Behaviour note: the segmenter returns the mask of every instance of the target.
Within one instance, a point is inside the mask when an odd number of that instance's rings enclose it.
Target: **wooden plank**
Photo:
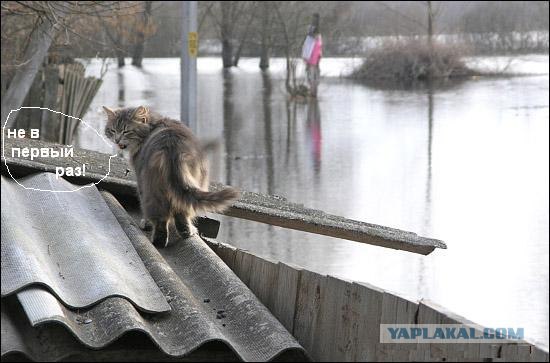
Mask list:
[[[234,271],[235,273],[241,280],[245,285],[249,286],[251,274],[252,266],[253,262],[257,257],[250,254],[244,251],[237,249],[235,254]]]
[[[38,72],[38,73],[27,95],[27,99],[29,103],[25,106],[43,106],[43,93],[42,95],[43,84],[42,80],[43,70]],[[40,129],[41,127],[42,110],[38,109],[29,109],[25,111],[27,111],[29,119],[29,129]]]
[[[358,342],[353,361],[376,361],[376,352],[380,339],[379,335],[382,312],[382,307],[384,291],[371,285],[360,283],[354,283],[354,297],[352,309],[357,312],[356,314],[360,316],[356,330],[352,333],[354,337],[352,340]]]
[[[209,245],[216,253],[247,285],[258,298],[273,314],[283,325],[291,333],[293,328],[296,300],[300,271],[300,269],[283,263],[275,263],[254,255],[247,251],[239,250],[232,246],[211,240],[205,239]]]
[[[464,359],[467,361],[475,362],[479,362],[480,360],[480,346],[481,344],[474,343],[470,343],[468,344],[461,344],[463,348]]]
[[[59,71],[57,65],[48,64],[44,66],[45,77],[44,84],[44,96],[43,107],[55,110],[57,106],[58,91],[59,85]],[[59,115],[52,112],[43,111],[42,114],[40,135],[43,140],[56,141],[58,137],[56,131],[59,126]]]
[[[382,310],[380,324],[414,324],[418,308],[417,304],[395,294],[388,292],[384,292],[382,302]],[[407,360],[410,354],[416,349],[416,345],[409,343],[405,344],[393,343],[380,343],[376,350],[376,360],[381,361],[400,361]]]
[[[431,353],[430,344],[418,344],[415,349],[409,351],[408,361],[412,361],[416,362],[423,361],[434,361],[431,357]]]
[[[544,349],[535,346],[531,346],[531,361],[536,362],[548,362],[549,360],[549,355],[548,348]]]
[[[351,283],[351,292],[349,302],[349,309],[350,329],[349,334],[350,348],[347,350],[343,360],[348,361],[357,361],[357,354],[360,345],[366,344],[359,336],[359,330],[362,325],[364,320],[366,320],[366,314],[364,313],[366,306],[366,301],[363,301],[363,297],[359,292],[358,284]]]
[[[288,201],[280,197],[263,195],[242,190],[242,196],[224,214],[231,216],[302,231],[325,235],[383,247],[407,251],[426,255],[432,252],[435,248],[447,248],[443,241],[421,237],[414,233],[377,225],[348,219],[305,207]],[[69,181],[84,184],[91,181],[96,182],[101,179],[108,173],[109,156],[101,153],[74,148],[74,158],[45,158],[39,157],[32,160],[12,156],[10,151],[12,147],[47,147],[53,145],[39,140],[6,139],[4,140],[7,151],[3,157],[11,171],[20,175],[38,170],[54,172],[56,166],[74,166],[87,163],[87,177],[79,177],[67,178]],[[133,173],[126,160],[114,156],[111,160],[110,173],[98,186],[117,194],[136,195],[136,184]],[[211,184],[211,190],[218,190],[224,186],[218,184]]]
[[[215,245],[215,249],[213,248],[216,253],[226,264],[231,270],[235,271],[235,264],[236,248],[232,246],[219,242],[215,242],[211,240],[205,239],[209,244],[211,248]]]
[[[480,361],[486,361],[494,359],[497,357],[498,350],[498,346],[495,344],[480,344],[479,347],[479,353]]]
[[[418,303],[407,298],[396,294],[395,297],[397,301],[396,318],[396,323],[401,324],[415,324],[418,312],[419,307]]]
[[[419,310],[419,304],[403,296],[395,295],[397,301],[396,318],[396,324],[415,324]],[[407,344],[399,344],[395,354],[392,355],[392,360],[397,361],[405,361],[409,360],[411,356],[426,356],[427,344],[417,344],[409,343]]]
[[[430,306],[425,300],[421,300],[419,304],[419,308],[417,318],[417,324],[441,324],[443,315]],[[446,355],[446,344],[436,344],[428,343],[430,344],[423,344],[428,347],[425,348],[429,353],[429,359],[433,361],[437,361],[443,359]],[[418,355],[426,356],[423,354],[419,353]]]
[[[337,335],[336,331],[340,322],[339,316],[345,288],[347,283],[330,276],[325,277],[324,290],[326,291],[319,300],[319,309],[318,316],[323,317],[318,322],[315,332],[314,344],[312,348],[320,361],[341,361],[338,352],[338,344],[336,340]]]
[[[294,328],[294,319],[298,288],[300,280],[300,269],[294,267],[283,263],[278,263],[278,275],[276,293],[274,304],[272,312],[288,331],[292,332]]]
[[[286,200],[244,191],[240,200],[236,201],[224,214],[235,217],[287,228],[344,239],[389,248],[417,253],[426,255],[430,253],[436,248],[447,248],[442,241],[420,237],[413,233],[344,218],[328,214],[324,212],[307,208],[297,204],[291,203]],[[220,185],[213,185],[212,189],[220,188]]]
[[[321,304],[321,313],[325,318],[322,323],[322,333],[320,338],[321,348],[321,354],[324,361],[347,361],[351,360],[352,342],[352,331],[353,327],[351,302],[353,286],[351,282],[328,276],[326,285],[327,293]]]
[[[518,345],[512,344],[504,344],[502,347],[502,352],[501,354],[504,361],[509,362],[517,362],[521,361],[519,357],[519,354]]]
[[[278,265],[275,263],[263,258],[253,258],[252,260],[250,277],[249,282],[247,285],[260,301],[273,313],[274,308],[276,287],[278,283]]]
[[[416,321],[417,314],[419,307],[418,303],[409,300],[399,295],[385,291],[383,298],[383,304],[381,320],[381,324],[414,324]]]
[[[527,344],[518,344],[517,347],[518,351],[517,358],[518,356],[518,361],[525,362],[529,362],[531,359],[531,346]]]
[[[337,325],[335,331],[335,345],[334,355],[329,355],[329,359],[336,361],[352,361],[354,353],[353,339],[354,337],[354,331],[357,325],[356,317],[353,310],[353,294],[355,290],[352,282],[335,279],[340,287],[338,290],[343,292],[339,300]]]
[[[423,299],[419,305],[419,313],[418,324],[467,324],[476,327],[473,323],[450,312],[433,302]],[[437,359],[453,360],[457,359],[465,361],[467,356],[471,355],[477,357],[473,360],[478,360],[481,353],[481,350],[478,344],[463,343],[441,344],[430,344],[430,349],[433,357]],[[426,316],[431,316],[430,321],[425,321]]]
[[[422,299],[419,303],[419,308],[417,320],[417,324],[441,324],[442,317],[443,317],[441,313],[433,307],[430,301]]]
[[[299,283],[293,334],[300,343],[309,353],[314,360],[319,361],[324,360],[320,353],[318,338],[321,335],[319,330],[322,326],[322,322],[325,317],[320,314],[321,301],[325,298],[326,293],[326,277],[307,270],[303,270],[300,275],[300,283]]]

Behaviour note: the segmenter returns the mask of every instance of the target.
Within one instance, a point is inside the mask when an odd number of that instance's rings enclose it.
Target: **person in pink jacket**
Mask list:
[[[320,70],[319,65],[322,54],[322,37],[319,30],[319,14],[315,13],[311,24],[309,27],[308,32],[302,50],[302,57],[306,64],[306,74],[311,96],[316,97],[320,76]]]
[[[315,41],[311,56],[309,60],[308,59],[308,64],[314,66],[318,66],[322,55],[322,37],[319,33],[315,38]]]

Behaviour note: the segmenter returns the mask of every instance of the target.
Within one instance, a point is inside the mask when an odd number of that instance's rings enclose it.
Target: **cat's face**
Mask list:
[[[147,108],[141,106],[134,108],[124,108],[116,110],[112,110],[104,106],[104,109],[107,116],[107,123],[105,129],[105,135],[121,149],[127,149],[125,148],[135,149],[143,140],[149,132],[150,128],[148,124],[148,120],[149,114]]]

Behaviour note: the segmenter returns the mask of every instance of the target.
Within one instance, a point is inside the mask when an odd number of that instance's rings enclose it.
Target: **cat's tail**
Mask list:
[[[229,186],[217,191],[210,191],[204,190],[204,186],[201,188],[200,184],[190,171],[185,162],[179,161],[179,156],[171,155],[170,171],[169,184],[169,196],[172,201],[172,205],[177,209],[189,215],[198,212],[221,212],[228,208],[234,200],[238,199],[241,193],[236,189]]]
[[[212,212],[221,212],[228,208],[234,200],[239,198],[240,194],[237,190],[231,187],[227,187],[218,191],[203,191],[192,187],[188,192],[193,196],[195,209],[198,210]]]

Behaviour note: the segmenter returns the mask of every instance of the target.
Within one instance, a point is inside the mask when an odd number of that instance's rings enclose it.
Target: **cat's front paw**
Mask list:
[[[182,230],[177,230],[179,236],[184,240],[196,235],[198,236],[198,231],[195,226],[190,226],[192,227]]]
[[[151,240],[154,246],[158,248],[163,248],[167,246],[168,242],[168,235],[165,222],[164,223],[160,223],[156,225],[153,227],[153,231],[151,236]]]
[[[153,236],[152,241],[153,245],[158,248],[163,248],[167,246],[168,244],[167,235],[157,234]]]

